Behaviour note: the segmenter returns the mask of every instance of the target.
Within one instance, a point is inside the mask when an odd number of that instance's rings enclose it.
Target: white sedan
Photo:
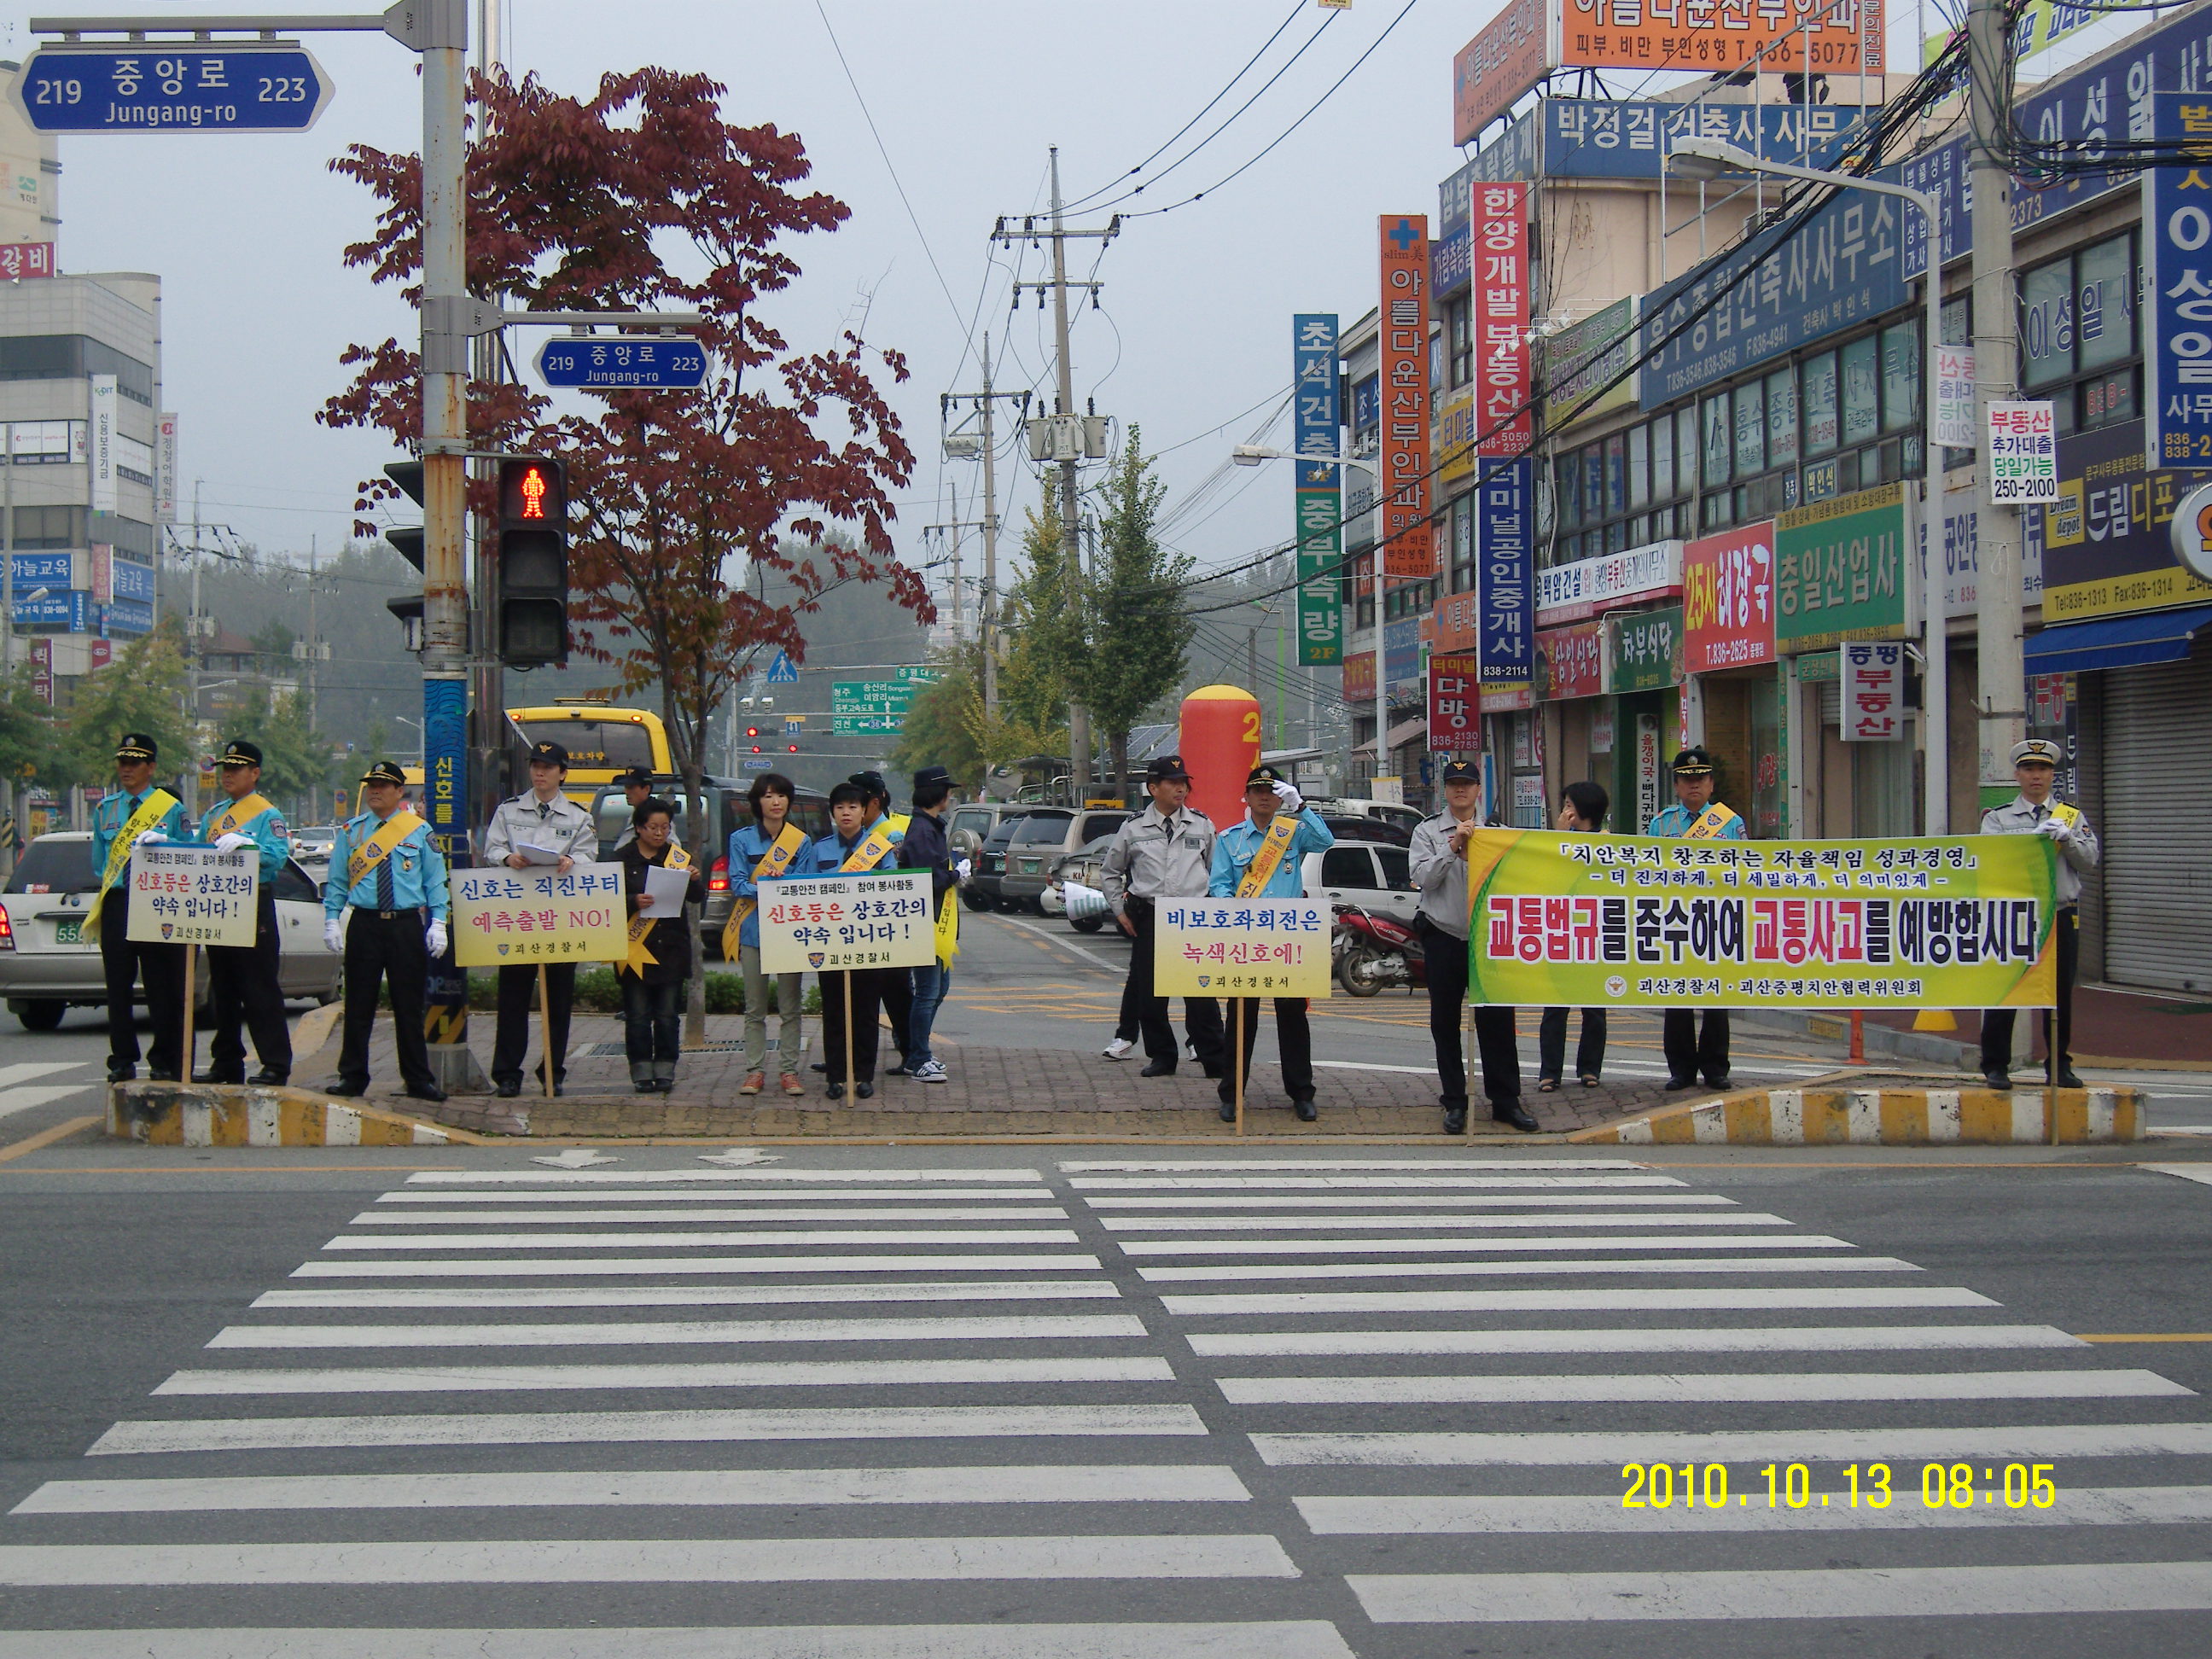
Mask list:
[[[38,837],[26,848],[0,897],[0,996],[25,1028],[37,1032],[58,1029],[70,1006],[104,1006],[106,995],[100,952],[82,938],[82,921],[98,887],[90,870],[89,832],[63,830]],[[282,943],[280,983],[286,998],[331,1002],[339,994],[342,963],[324,944],[322,903],[316,883],[296,862],[288,862],[275,883],[276,909]],[[204,1003],[204,974],[198,979]]]

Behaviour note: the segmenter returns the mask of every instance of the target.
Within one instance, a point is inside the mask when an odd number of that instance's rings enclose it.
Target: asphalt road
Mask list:
[[[721,1164],[681,1147],[628,1148],[562,1170],[531,1147],[201,1154],[70,1139],[1,1160],[0,1658],[664,1659],[737,1652],[779,1659],[1211,1659],[1522,1655],[2168,1656],[2212,1643],[2211,1187],[2200,1148],[1730,1151],[1660,1158],[1340,1148],[1311,1158],[1117,1148],[790,1148]],[[1628,1463],[1670,1468],[1666,1507],[1624,1508]]]

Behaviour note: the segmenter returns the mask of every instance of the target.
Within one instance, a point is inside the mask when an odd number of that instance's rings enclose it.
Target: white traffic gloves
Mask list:
[[[2062,846],[2070,842],[2075,839],[2075,832],[2071,824],[2058,817],[2054,817],[2044,820],[2038,827],[2039,832]]]
[[[960,881],[965,882],[970,878],[973,866],[970,860],[963,857],[954,867]]]
[[[165,834],[156,831],[144,831],[137,838],[137,843],[149,845],[167,843],[169,838]]]
[[[1293,816],[1301,811],[1304,805],[1303,797],[1294,787],[1286,781],[1278,781],[1272,787],[1278,798],[1280,810]]]
[[[252,848],[255,844],[252,838],[238,832],[230,832],[218,837],[214,844],[217,849],[228,852]]]
[[[429,923],[426,932],[426,946],[429,955],[434,957],[441,957],[446,953],[448,945],[448,936],[446,924],[441,921],[434,921]]]
[[[344,936],[343,926],[339,921],[334,918],[326,918],[324,929],[324,939],[328,950],[334,953],[342,953]]]

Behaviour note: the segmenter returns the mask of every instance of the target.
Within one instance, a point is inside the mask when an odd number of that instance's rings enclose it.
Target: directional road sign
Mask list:
[[[56,46],[37,51],[16,78],[12,94],[33,128],[45,133],[178,131],[297,132],[311,129],[334,93],[334,84],[309,52],[297,44],[224,43],[176,45]]]
[[[550,387],[594,390],[644,390],[695,389],[703,382],[708,367],[707,354],[696,340],[681,337],[557,336],[547,340],[537,355],[540,376]]]
[[[792,664],[786,652],[780,650],[774,662],[767,672],[766,681],[769,684],[799,684],[799,674],[795,665]]]

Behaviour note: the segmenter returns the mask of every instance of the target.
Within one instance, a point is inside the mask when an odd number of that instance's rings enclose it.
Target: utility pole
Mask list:
[[[1066,244],[1070,240],[1095,240],[1105,244],[1119,233],[1119,215],[1102,231],[1070,231],[1064,226],[1056,145],[1049,150],[1049,230],[1039,231],[1033,219],[1024,219],[1020,232],[1009,232],[1003,218],[994,230],[993,241],[1050,240],[1057,366],[1055,424],[1051,452],[1059,466],[1059,513],[1071,605],[1081,605],[1082,563],[1079,542],[1079,474],[1080,459],[1091,445],[1089,429],[1074,410],[1067,303]],[[1078,701],[1070,703],[1070,739],[1073,804],[1079,806],[1090,793],[1091,755],[1089,710]],[[1091,280],[1073,284],[1089,289],[1095,306],[1098,283]],[[1015,283],[1016,305],[1024,288],[1048,285]]]
[[[504,790],[501,759],[504,749],[504,672],[497,651],[498,599],[495,544],[479,518],[468,522],[472,542],[473,602],[470,641],[469,760],[465,773],[465,823],[487,823]],[[489,77],[501,68],[503,0],[477,0],[478,71]],[[495,332],[477,336],[473,343],[473,374],[478,383],[488,386],[500,380],[503,337]],[[497,463],[482,459],[477,464],[479,478],[489,479]],[[495,306],[503,303],[504,295],[485,296]]]
[[[983,696],[986,715],[995,719],[999,701],[999,601],[997,541],[1000,519],[995,487],[995,402],[1001,398],[1016,404],[1025,416],[1029,398],[1027,391],[1000,392],[994,391],[991,338],[987,331],[981,343],[981,391],[951,393],[943,398],[941,413],[948,413],[954,404],[970,404],[979,418],[980,432],[972,438],[955,431],[946,434],[947,453],[965,453],[968,443],[978,444],[982,465],[982,507],[983,570],[978,603],[979,632],[982,659]],[[957,440],[962,447],[956,451],[952,447]]]
[[[2012,43],[2002,0],[1971,0],[1968,17],[1972,271],[1972,327],[1978,417],[1986,434],[1988,404],[2014,397],[2017,351],[2010,176],[1999,147],[2008,115],[1999,101]],[[2009,752],[2025,732],[2021,523],[2016,508],[1992,503],[1993,474],[1984,438],[1980,465],[1978,509],[1978,785],[1983,805],[1999,803],[2014,792]],[[1931,240],[1929,282],[1940,283],[1940,251]]]

